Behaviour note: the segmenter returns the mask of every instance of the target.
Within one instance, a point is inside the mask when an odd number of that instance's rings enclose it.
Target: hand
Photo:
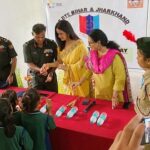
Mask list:
[[[10,83],[9,84],[10,86],[13,82],[13,75],[9,75],[7,78],[6,82]]]
[[[44,65],[40,68],[44,70],[49,70],[50,68],[49,64],[47,62],[46,64],[42,64]]]
[[[113,92],[112,101],[112,109],[115,109],[119,103],[118,98],[118,91],[114,90]]]
[[[67,69],[66,65],[62,64],[59,64],[58,67],[58,69],[61,69],[65,71],[66,69],[67,71]]]
[[[81,85],[80,82],[72,82],[71,85],[72,89],[75,89],[76,87]]]
[[[112,109],[114,109],[118,106],[119,102],[117,97],[112,97]]]
[[[46,80],[44,81],[47,82],[51,82],[53,78],[53,74],[51,73],[49,73]]]
[[[46,103],[47,109],[48,114],[51,115],[52,113],[51,114],[52,106],[52,100],[50,99],[46,99]]]
[[[40,74],[44,76],[47,76],[48,74],[47,70],[45,68],[41,67],[40,70]]]
[[[141,142],[144,132],[144,125],[143,123],[139,123],[143,117],[135,115],[137,116],[133,117],[131,121],[127,124],[123,130],[124,131],[120,131],[117,135],[113,143],[109,149],[110,150],[139,150],[143,148],[140,144],[141,144]]]
[[[22,110],[19,105],[16,105],[16,110],[18,111],[22,111]]]

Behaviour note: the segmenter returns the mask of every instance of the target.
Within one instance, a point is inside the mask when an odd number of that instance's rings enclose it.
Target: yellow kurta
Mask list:
[[[93,78],[95,81],[95,98],[110,100],[112,99],[113,91],[113,90],[118,91],[120,91],[118,96],[118,100],[123,102],[123,93],[122,93],[124,89],[125,85],[126,75],[125,68],[123,63],[122,60],[119,55],[116,55],[114,59],[112,64],[106,69],[104,73],[100,74],[97,74],[93,73]]]
[[[72,82],[79,82],[84,73],[85,73],[86,69],[84,63],[84,58],[87,54],[87,50],[84,44],[81,40],[78,40],[69,47],[65,49],[63,49],[60,53],[59,51],[59,56],[63,63],[67,66],[67,70],[65,71],[64,72],[63,83],[66,85],[67,89],[65,90],[66,94],[75,95],[79,96],[88,97],[89,95],[89,81],[87,80],[80,86],[78,86],[74,91],[70,86]]]

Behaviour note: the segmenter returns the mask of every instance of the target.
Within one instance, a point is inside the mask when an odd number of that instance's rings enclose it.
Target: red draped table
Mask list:
[[[76,115],[71,118],[70,119],[66,118],[66,114],[70,109],[70,107],[67,107],[67,109],[64,114],[60,117],[54,117],[56,124],[57,128],[53,131],[50,133],[53,150],[108,150],[114,139],[119,130],[122,130],[123,128],[127,123],[135,114],[134,109],[132,104],[129,109],[122,109],[121,106],[117,109],[113,110],[111,108],[111,101],[97,100],[96,101],[96,105],[91,108],[87,113],[83,112],[83,110],[88,106],[82,105],[82,100],[85,98],[81,98],[77,101],[76,105],[79,109]],[[39,92],[44,95],[43,99],[47,98],[51,98],[53,107],[52,108],[52,112],[54,115],[59,108],[59,107],[63,105],[67,105],[70,101],[73,101],[76,97],[61,94],[57,94],[53,92],[41,91]],[[106,112],[108,117],[102,126],[98,126],[95,124],[91,124],[90,122],[90,118],[92,114],[95,110],[97,110],[101,113],[102,112]],[[11,87],[8,89],[12,89],[17,92],[26,90],[23,88]],[[0,93],[4,92],[0,89]]]
[[[60,117],[59,118],[55,117],[55,121],[57,126],[56,130],[51,133],[51,137],[53,148],[53,150],[108,150],[114,139],[119,130],[122,130],[125,125],[135,114],[134,109],[132,104],[129,109],[122,109],[121,105],[118,109],[112,110],[111,107],[111,101],[97,100],[96,101],[96,105],[92,107],[88,113],[83,112],[83,110],[88,106],[82,105],[82,102],[83,98],[82,98],[77,101],[76,105],[79,109],[76,115],[69,119],[65,117],[67,113],[70,109],[70,107],[68,107],[64,114]],[[61,105],[65,105],[69,103],[71,101],[75,99],[75,97],[66,95],[58,94],[57,94],[52,97],[53,107],[52,111],[54,115],[58,109]],[[95,110],[97,110],[101,113],[102,112],[106,112],[108,116],[107,120],[106,121],[102,126],[98,126],[95,124],[91,124],[90,122],[90,118],[92,114]]]

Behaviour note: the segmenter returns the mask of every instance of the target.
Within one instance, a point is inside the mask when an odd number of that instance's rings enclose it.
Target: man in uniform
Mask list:
[[[45,38],[46,27],[42,24],[35,24],[32,29],[32,34],[34,38],[24,44],[23,49],[24,55],[24,59],[27,64],[29,68],[28,73],[29,74],[32,76],[31,81],[31,86],[34,88],[41,90],[46,90],[56,92],[58,92],[57,77],[56,78],[55,68],[52,68],[47,71],[47,70],[42,69],[43,64],[48,63],[55,62],[57,59],[57,47],[56,43],[52,40]]]
[[[2,88],[6,85],[10,85],[17,86],[17,83],[15,73],[16,66],[17,60],[16,55],[17,57],[17,54],[11,42],[8,40],[2,37],[0,37],[0,88]]]

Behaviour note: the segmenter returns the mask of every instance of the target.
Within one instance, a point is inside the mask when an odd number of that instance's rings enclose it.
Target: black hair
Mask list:
[[[102,46],[106,46],[107,48],[119,50],[119,45],[113,41],[109,41],[106,35],[102,30],[98,29],[96,29],[92,30],[92,31],[88,36],[95,42],[96,42],[100,41]]]
[[[17,99],[17,95],[15,91],[13,90],[7,90],[2,93],[2,98],[8,98],[12,106],[13,110],[13,112],[17,111],[16,106]]]
[[[73,40],[78,40],[79,38],[75,32],[72,26],[68,21],[64,20],[60,20],[60,22],[59,20],[55,26],[55,38],[58,45],[60,49],[61,52],[63,49],[64,49],[66,41],[62,41],[60,40],[56,31],[56,29],[62,30],[64,32],[68,35],[69,35],[69,38]]]
[[[29,113],[34,112],[34,111],[37,106],[40,99],[40,96],[37,90],[33,88],[31,88],[27,90],[24,94],[22,100],[23,110],[24,112],[28,112]]]
[[[0,121],[2,124],[2,125],[4,128],[5,135],[10,138],[15,134],[16,128],[14,124],[14,121],[12,115],[12,110],[11,105],[8,98],[0,98]]]
[[[46,31],[46,28],[44,24],[35,24],[32,29],[32,33],[33,32],[36,34],[38,34],[44,31]]]
[[[150,58],[150,37],[141,37],[143,38],[138,38],[136,42],[137,46],[137,47],[144,56],[144,58],[147,58],[145,59]]]

